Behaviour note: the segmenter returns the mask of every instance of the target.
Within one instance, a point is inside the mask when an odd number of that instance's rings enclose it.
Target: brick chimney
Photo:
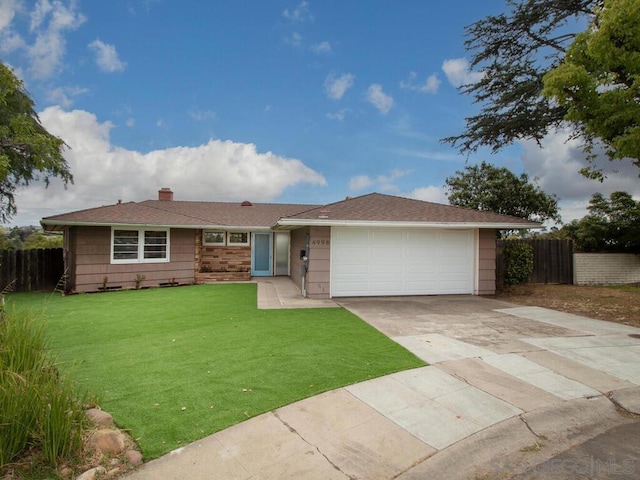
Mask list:
[[[173,201],[173,193],[171,189],[166,187],[162,187],[158,192],[158,200],[163,201]]]

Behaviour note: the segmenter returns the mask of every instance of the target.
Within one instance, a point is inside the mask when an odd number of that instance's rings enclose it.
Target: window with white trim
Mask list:
[[[111,263],[156,263],[169,262],[169,229],[154,229],[142,228],[138,229],[124,228],[118,228],[114,227],[112,230],[111,253]]]
[[[248,232],[228,232],[227,239],[228,245],[232,246],[238,246],[249,245],[249,236]]]
[[[225,246],[225,241],[226,233],[223,231],[219,231],[203,230],[203,245],[210,245]]]

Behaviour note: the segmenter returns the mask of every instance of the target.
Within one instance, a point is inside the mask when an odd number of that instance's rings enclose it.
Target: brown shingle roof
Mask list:
[[[461,224],[486,225],[491,228],[535,228],[541,224],[516,217],[376,193],[372,193],[323,206],[298,204],[257,203],[247,206],[237,202],[205,202],[148,200],[138,203],[134,202],[122,203],[47,217],[40,222],[49,229],[55,229],[65,225],[143,225],[202,228],[207,226],[232,228],[237,227],[268,228],[276,225],[281,228],[310,224],[324,224],[358,222],[390,222],[426,224]]]
[[[465,208],[376,193],[361,196],[326,205],[292,215],[281,220],[284,224],[289,220],[320,220],[342,222],[356,221],[385,222],[435,223],[500,224],[528,225],[533,228],[541,225],[522,218]]]
[[[224,226],[270,227],[277,222],[280,218],[318,207],[318,205],[264,203],[254,203],[246,206],[241,203],[221,202],[201,202],[147,200],[140,204],[163,211],[169,214],[178,214],[199,220],[200,224]]]
[[[148,200],[139,203],[131,202],[105,206],[42,218],[42,224],[52,227],[64,225],[84,224],[105,225],[139,225],[201,227],[209,226],[244,227],[258,227],[267,228],[274,224],[279,218],[297,213],[318,206],[309,205],[257,203],[249,206],[243,206],[238,202],[201,202]]]

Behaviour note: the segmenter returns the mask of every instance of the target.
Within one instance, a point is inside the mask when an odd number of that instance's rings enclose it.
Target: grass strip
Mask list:
[[[120,428],[129,429],[141,448],[146,459],[150,459],[249,418],[321,392],[402,370],[421,366],[425,363],[344,308],[276,310],[257,310],[255,284],[224,284],[90,294],[62,297],[45,294],[11,294],[11,300],[17,307],[41,312],[53,347],[67,365],[75,364],[75,372],[84,389],[97,394],[102,408],[112,413]]]

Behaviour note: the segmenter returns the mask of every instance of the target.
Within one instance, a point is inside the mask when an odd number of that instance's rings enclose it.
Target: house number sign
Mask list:
[[[316,245],[329,246],[330,242],[329,240],[324,239],[320,239],[318,240],[312,240],[311,244],[314,245]]]

